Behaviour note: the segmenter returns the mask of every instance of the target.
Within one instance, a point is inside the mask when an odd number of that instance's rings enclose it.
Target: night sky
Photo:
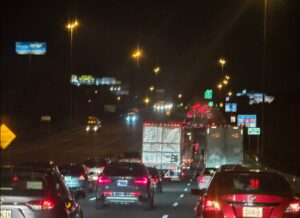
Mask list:
[[[138,91],[145,92],[149,85],[155,83],[166,90],[167,97],[175,97],[180,91],[187,101],[203,95],[203,91],[208,88],[216,89],[217,82],[223,77],[218,59],[223,56],[227,61],[223,71],[230,75],[230,89],[235,92],[244,88],[255,91],[262,91],[264,0],[247,0],[155,1],[124,1],[108,0],[89,1],[71,0],[67,1],[19,0],[3,0],[1,6],[1,114],[25,118],[28,122],[39,121],[39,115],[47,113],[59,117],[68,113],[67,101],[69,93],[69,85],[68,80],[70,73],[69,55],[70,49],[70,35],[65,26],[68,21],[77,19],[80,25],[74,33],[73,50],[73,74],[91,74],[98,77],[109,76],[130,84],[132,95]],[[266,47],[266,92],[285,100],[279,101],[269,107],[269,131],[276,136],[278,146],[274,150],[270,140],[269,149],[274,151],[274,156],[280,157],[283,151],[280,143],[293,142],[299,131],[299,94],[300,90],[299,57],[299,20],[297,16],[299,12],[298,0],[268,0]],[[47,43],[47,53],[43,56],[33,56],[30,64],[28,56],[20,56],[15,53],[15,41],[39,41]],[[144,53],[138,64],[131,58],[132,52],[138,45]],[[288,120],[281,116],[277,129],[271,129],[276,116],[282,112],[282,107]],[[154,66],[160,66],[161,70],[156,81],[153,71]],[[294,161],[298,160],[295,154],[300,151],[294,145],[289,154],[294,156]],[[291,126],[292,133],[285,135],[290,132],[281,126]],[[282,129],[287,131],[280,135]],[[297,96],[288,98],[285,96]]]

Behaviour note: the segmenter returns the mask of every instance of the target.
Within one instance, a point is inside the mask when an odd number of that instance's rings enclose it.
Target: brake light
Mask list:
[[[198,183],[205,183],[205,177],[201,176],[199,177],[198,178]]]
[[[19,178],[18,176],[13,176],[12,179],[13,184],[14,183],[18,182]]]
[[[134,197],[138,197],[142,194],[139,192],[131,192],[130,195]]]
[[[290,203],[285,212],[286,213],[300,213],[300,202],[294,202]]]
[[[109,178],[105,176],[99,176],[98,179],[98,184],[101,185],[108,184],[112,182],[113,181]]]
[[[26,203],[26,205],[30,207],[31,209],[36,210],[49,210],[54,208],[55,206],[54,202],[48,199],[47,200],[35,201],[31,201]]]
[[[85,178],[83,174],[79,176],[79,180],[84,180]]]
[[[112,196],[112,192],[110,192],[104,191],[103,194],[105,197],[108,196]]]
[[[134,180],[134,184],[143,185],[147,185],[148,183],[148,178],[146,177],[141,177],[143,178],[136,179]]]
[[[217,201],[206,199],[204,201],[204,211],[209,212],[207,211],[211,212],[216,211],[214,212],[220,211],[220,205]]]

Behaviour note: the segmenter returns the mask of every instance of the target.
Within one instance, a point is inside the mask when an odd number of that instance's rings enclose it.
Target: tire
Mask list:
[[[105,204],[103,200],[101,199],[96,199],[95,207],[97,210],[104,209],[105,208]]]
[[[162,193],[162,184],[160,183],[157,187],[157,193]]]

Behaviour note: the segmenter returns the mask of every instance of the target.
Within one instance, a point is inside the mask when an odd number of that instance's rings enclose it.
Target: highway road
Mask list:
[[[158,218],[193,217],[193,209],[197,200],[197,196],[190,195],[190,189],[196,186],[193,177],[192,177],[184,181],[178,182],[165,182],[163,188],[163,193],[155,193],[154,204],[154,209],[150,211],[144,209],[138,205],[111,205],[101,210],[96,210],[94,206],[95,202],[95,194],[89,194],[88,197],[80,202],[84,212],[84,216],[94,218],[94,217],[109,218],[122,218],[126,217],[135,218],[141,217],[146,218]]]
[[[85,126],[80,127],[52,136],[34,142],[22,143],[14,143],[1,153],[1,159],[5,164],[10,163],[16,164],[30,160],[52,160],[58,163],[69,162],[81,162],[88,157],[105,157],[114,158],[120,153],[126,151],[135,151],[141,149],[142,135],[142,123],[141,121],[134,124],[127,124],[121,116],[108,121],[104,122],[102,132],[94,133],[87,133],[85,130]]]

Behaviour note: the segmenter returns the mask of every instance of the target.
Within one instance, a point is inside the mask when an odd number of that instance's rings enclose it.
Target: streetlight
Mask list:
[[[224,58],[220,58],[219,61],[220,65],[221,63],[222,72],[223,74],[223,68],[226,63],[226,60]]]
[[[136,59],[137,63],[138,65],[139,63],[140,56],[141,58],[143,54],[139,47],[132,53],[132,58]]]
[[[154,86],[150,86],[149,89],[152,93],[154,90]]]
[[[150,100],[148,97],[145,97],[144,99],[144,103],[147,104],[149,104]]]
[[[73,47],[73,32],[76,27],[80,25],[79,24],[77,20],[76,20],[72,22],[69,22],[66,26],[66,27],[70,32],[70,77],[72,74],[72,55],[73,51],[72,53]],[[73,118],[73,101],[72,90],[72,86],[71,84],[70,91],[70,119],[72,122]]]
[[[182,98],[182,94],[180,94],[182,93],[178,94],[178,98],[181,99]]]
[[[160,67],[155,67],[154,70],[155,75],[157,76],[160,70]]]
[[[220,82],[217,86],[218,89],[222,89],[223,86]]]
[[[228,93],[228,96],[232,96],[232,92],[230,90]]]
[[[224,85],[227,85],[228,84],[228,80],[224,79],[223,82]]]

